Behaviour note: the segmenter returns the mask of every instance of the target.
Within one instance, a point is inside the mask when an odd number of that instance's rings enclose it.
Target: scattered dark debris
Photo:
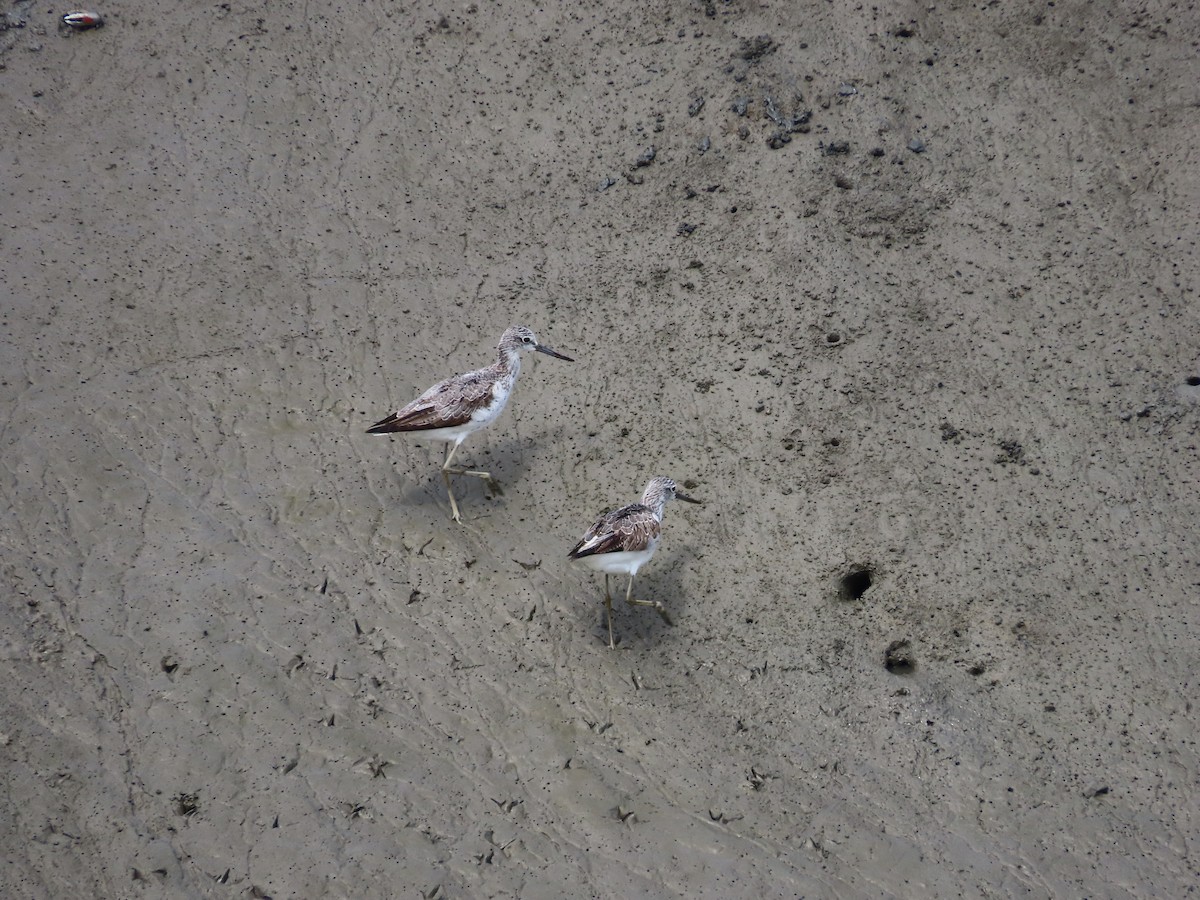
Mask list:
[[[1148,418],[1155,407],[1155,404],[1147,404],[1135,412],[1129,412],[1123,413],[1120,417],[1122,421],[1129,421],[1136,416],[1138,418]]]
[[[890,33],[894,36],[902,38],[909,38],[915,36],[916,32],[915,26],[910,23],[901,23],[892,29]]]
[[[999,447],[1002,452],[996,456],[994,462],[1003,465],[1011,463],[1023,465],[1027,463],[1024,450],[1022,446],[1018,441],[1012,440],[1000,441]]]
[[[766,140],[767,145],[772,149],[780,149],[791,142],[791,136],[789,130],[781,128],[769,135]]]
[[[743,39],[737,57],[751,62],[755,62],[775,51],[779,47],[770,35],[760,35],[755,37]]]
[[[181,792],[173,798],[177,814],[186,817],[192,816],[199,812],[200,805],[197,792]]]
[[[170,655],[162,657],[160,662],[161,668],[166,674],[171,675],[178,669],[179,663]]]
[[[880,158],[884,156],[886,151],[881,147],[875,147],[870,150],[870,155],[876,158]]]
[[[810,109],[798,110],[799,105],[803,102],[803,98],[797,95],[794,102],[794,113],[789,117],[785,117],[778,108],[773,98],[769,95],[765,95],[763,102],[765,115],[783,129],[793,132],[807,133],[812,114]]]
[[[731,111],[741,118],[747,115],[750,102],[750,98],[744,96],[735,99],[731,105]]]
[[[768,779],[774,777],[764,773],[760,773],[756,768],[752,766],[749,774],[748,781],[754,791],[761,791],[766,785]]]
[[[656,156],[656,147],[652,145],[644,150],[636,159],[634,164],[635,168],[639,168],[649,166],[654,160]]]
[[[961,432],[947,421],[943,421],[939,427],[942,441],[953,441],[956,443],[961,443]]]
[[[1106,785],[1101,785],[1099,786],[1089,787],[1084,793],[1085,798],[1093,798],[1106,795],[1110,792],[1110,788]]]
[[[912,654],[909,640],[905,639],[892,641],[887,647],[884,656],[884,665],[886,670],[895,674],[907,674],[912,672],[915,667],[915,662]]]
[[[907,148],[914,153],[924,153],[926,150],[926,146],[922,140],[918,138],[914,138],[908,142]]]
[[[541,564],[541,560],[537,560],[529,562],[523,562],[514,558],[513,561],[523,568],[526,571],[530,571],[538,569]]]
[[[968,667],[968,674],[978,677],[986,672],[986,666],[981,663],[975,663]]]
[[[713,380],[703,380],[695,383],[695,391],[699,393],[708,393],[715,383]]]
[[[767,116],[778,125],[786,127],[790,126],[790,123],[786,121],[778,109],[773,99],[769,94],[764,97],[764,111]]]
[[[411,605],[420,601],[422,597],[422,592],[418,589],[413,589],[410,593],[407,603],[407,605]]]
[[[698,226],[695,224],[684,222],[677,227],[677,235],[684,236],[690,235],[695,231]]]
[[[744,123],[740,125],[737,132],[740,139],[745,140],[749,138],[750,134],[750,130],[748,126]]]
[[[833,141],[828,144],[821,142],[819,148],[822,154],[826,156],[843,155],[850,153],[850,145],[848,141],[844,140]]]
[[[843,175],[837,175],[834,180],[835,186],[843,190],[848,190],[853,188],[853,183],[849,178]]]
[[[703,108],[705,104],[705,97],[695,97],[690,103],[688,109],[688,117],[696,117]]]
[[[644,183],[644,177],[636,173],[635,169],[625,173],[626,180],[631,184],[636,185],[640,185]]]

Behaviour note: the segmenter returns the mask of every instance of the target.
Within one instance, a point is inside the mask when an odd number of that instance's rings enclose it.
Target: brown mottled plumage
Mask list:
[[[640,502],[603,514],[588,530],[582,539],[570,552],[569,557],[576,560],[591,555],[626,551],[643,551],[648,549],[660,539],[662,525],[652,509]]]

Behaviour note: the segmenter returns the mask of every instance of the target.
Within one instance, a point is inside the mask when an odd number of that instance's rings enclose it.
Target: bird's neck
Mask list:
[[[519,373],[521,364],[521,355],[516,349],[499,349],[497,362],[494,367],[501,373],[515,379]]]
[[[664,510],[666,499],[664,494],[659,490],[650,489],[645,492],[642,499],[642,504],[651,510],[660,523],[663,518]]]

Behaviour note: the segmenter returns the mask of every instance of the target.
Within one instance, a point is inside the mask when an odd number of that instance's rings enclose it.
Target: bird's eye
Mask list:
[[[529,336],[524,336],[523,339],[524,343],[529,344],[533,343],[533,338]]]

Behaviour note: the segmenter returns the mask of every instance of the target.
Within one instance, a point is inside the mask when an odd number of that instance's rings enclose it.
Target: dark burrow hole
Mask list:
[[[826,334],[825,339],[827,345],[833,346],[842,343],[842,335],[838,332],[830,332]]]
[[[1200,376],[1191,376],[1186,379],[1186,384],[1190,386],[1200,386]]]
[[[911,673],[915,667],[915,662],[911,650],[910,643],[907,639],[892,641],[885,650],[884,659],[884,665],[887,671],[901,675]]]
[[[870,568],[855,568],[842,577],[840,583],[840,595],[843,600],[851,601],[860,599],[873,584],[873,577]]]

